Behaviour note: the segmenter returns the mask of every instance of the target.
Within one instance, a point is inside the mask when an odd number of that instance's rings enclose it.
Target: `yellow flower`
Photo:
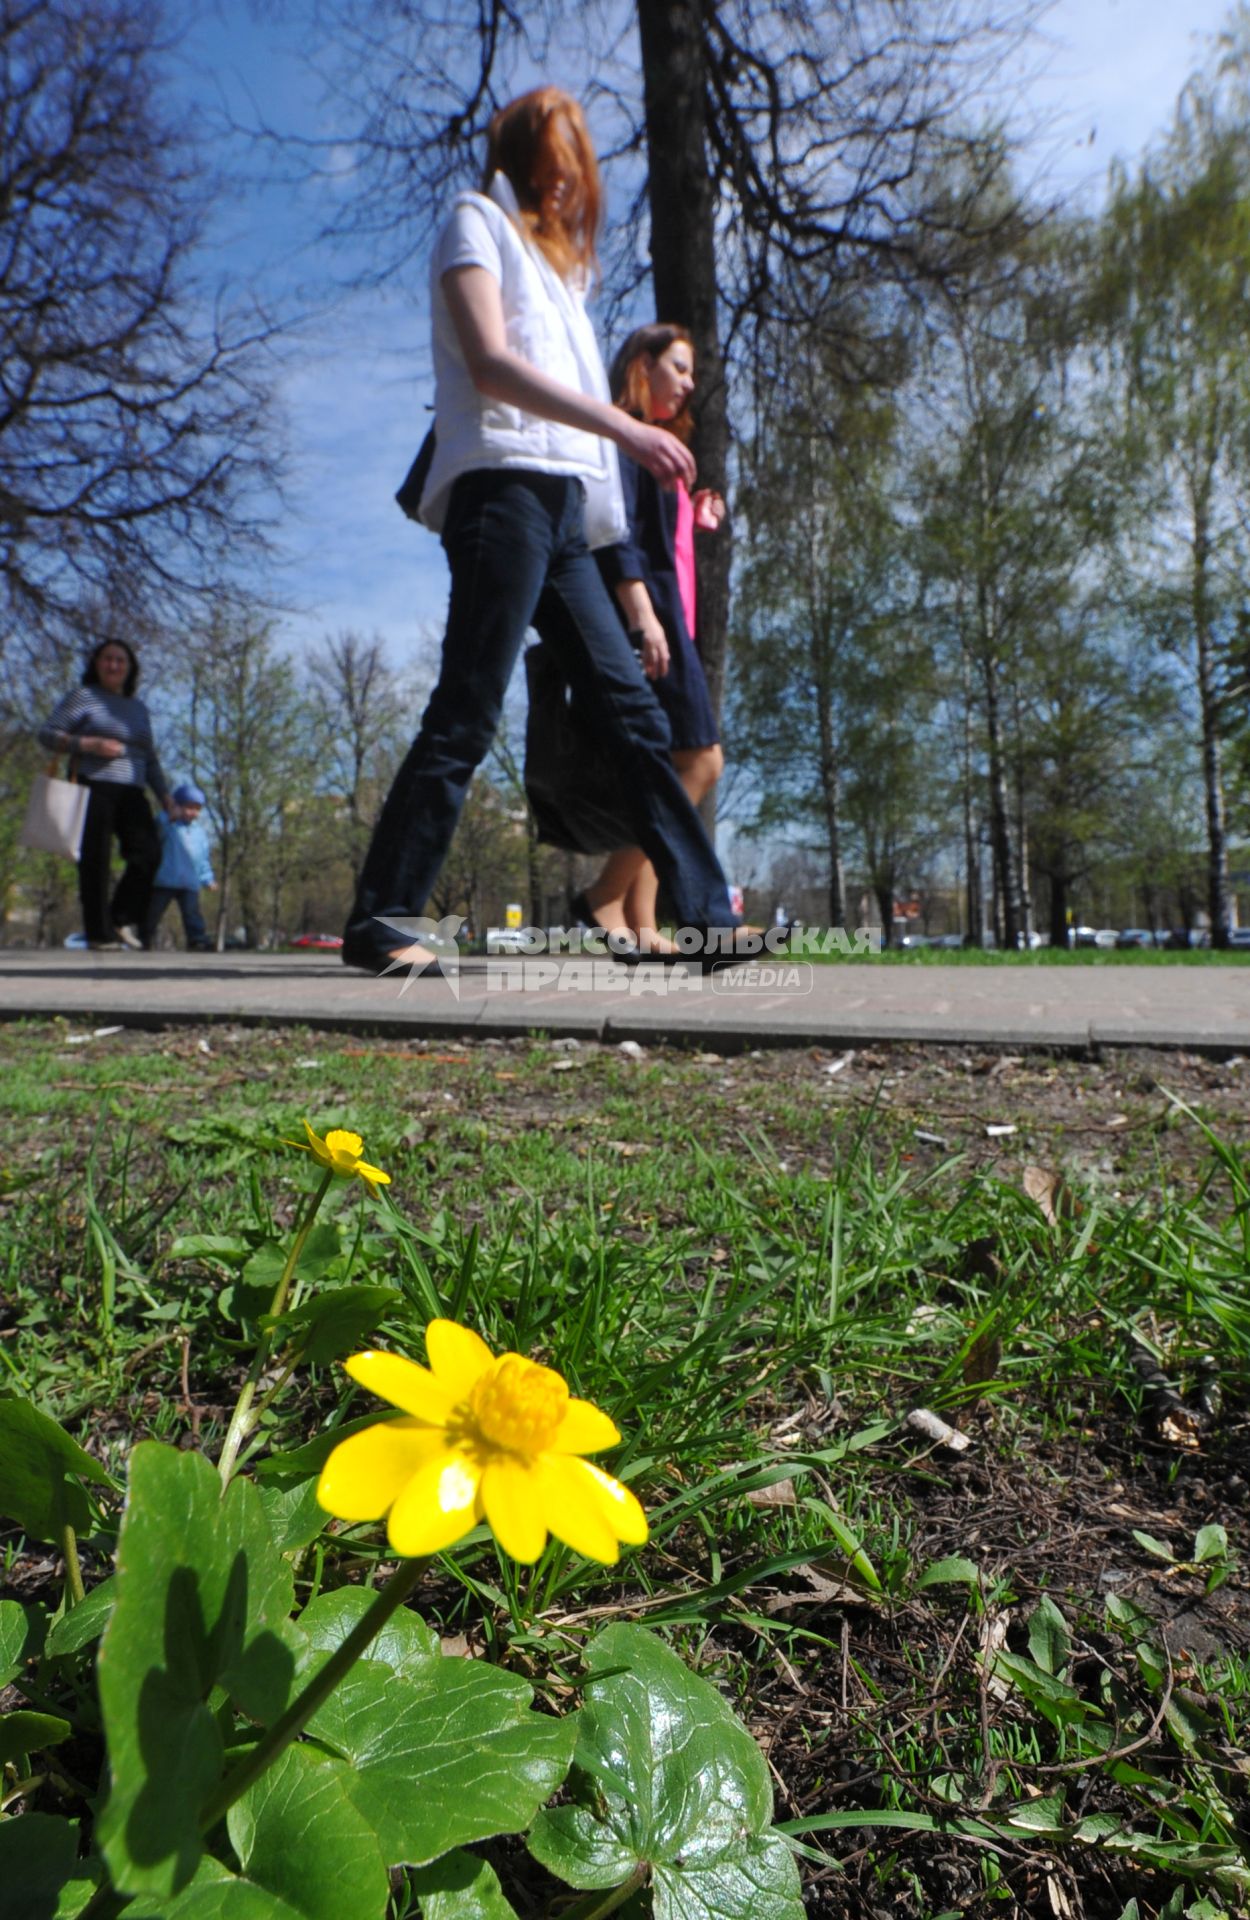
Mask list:
[[[356,1432],[333,1450],[320,1476],[316,1498],[331,1515],[354,1522],[388,1517],[389,1544],[401,1556],[425,1556],[449,1547],[485,1519],[509,1556],[527,1564],[539,1559],[550,1532],[587,1558],[614,1565],[621,1543],[641,1546],[649,1536],[645,1514],[632,1492],[579,1455],[611,1447],[621,1440],[615,1424],[592,1404],[573,1397],[560,1374],[510,1351],[496,1358],[475,1332],[438,1318],[425,1330],[430,1369],[399,1356],[371,1350],[344,1362],[351,1378],[401,1409],[401,1416]]]
[[[331,1128],[323,1139],[316,1134],[306,1119],[304,1123],[308,1139],[307,1144],[288,1140],[283,1143],[308,1152],[325,1168],[339,1177],[359,1176],[375,1190],[379,1184],[390,1184],[390,1175],[360,1158],[363,1142],[361,1136],[349,1130]]]

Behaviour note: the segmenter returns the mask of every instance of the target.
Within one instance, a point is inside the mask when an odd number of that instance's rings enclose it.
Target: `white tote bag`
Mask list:
[[[19,844],[29,849],[78,860],[90,794],[88,787],[50,773],[40,773],[35,778],[23,825],[19,835]]]

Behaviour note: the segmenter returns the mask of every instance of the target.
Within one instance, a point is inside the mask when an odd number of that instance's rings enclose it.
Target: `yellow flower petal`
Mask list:
[[[573,1457],[548,1454],[537,1465],[536,1474],[541,1495],[544,1516],[552,1532],[575,1551],[590,1559],[612,1566],[619,1558],[618,1538],[612,1523],[604,1511],[597,1486],[583,1472],[586,1463]]]
[[[354,1162],[359,1159],[363,1144],[362,1136],[352,1131],[343,1129],[329,1129],[324,1139],[324,1144],[328,1153],[336,1159],[340,1157]]]
[[[346,1438],[332,1452],[324,1465],[317,1487],[317,1501],[330,1514],[347,1521],[378,1519],[390,1508],[404,1486],[431,1456],[431,1450],[445,1449],[443,1434],[402,1418],[398,1420],[383,1420]]]
[[[308,1149],[323,1166],[331,1166],[331,1158],[322,1139],[317,1134],[305,1118],[304,1123],[308,1139]]]
[[[421,1422],[431,1426],[444,1427],[456,1402],[444,1385],[422,1366],[402,1356],[371,1350],[353,1355],[343,1363],[349,1375],[360,1384]]]
[[[625,1486],[590,1461],[571,1459],[567,1461],[570,1480],[580,1480],[583,1497],[592,1501],[606,1524],[610,1526],[617,1539],[627,1545],[638,1546],[645,1544],[649,1536],[649,1527],[644,1510],[634,1494]]]
[[[494,1358],[483,1340],[471,1330],[447,1319],[440,1318],[432,1321],[426,1326],[426,1347],[430,1365],[439,1382],[457,1402],[464,1400],[483,1373],[494,1365]]]
[[[443,1450],[420,1469],[407,1485],[391,1509],[388,1522],[388,1538],[393,1549],[403,1557],[425,1556],[439,1552],[459,1540],[476,1525],[480,1471],[470,1459],[458,1451]]]
[[[610,1417],[590,1403],[579,1399],[571,1399],[551,1443],[550,1451],[565,1454],[581,1454],[599,1451],[617,1445],[622,1437]]]
[[[378,1184],[391,1184],[391,1177],[388,1173],[361,1160],[357,1162],[354,1170],[357,1175],[374,1186]]]
[[[546,1545],[548,1528],[543,1516],[543,1501],[540,1478],[536,1470],[513,1456],[502,1455],[487,1463],[482,1474],[481,1495],[484,1514],[504,1551],[519,1562],[530,1564],[537,1560]]]

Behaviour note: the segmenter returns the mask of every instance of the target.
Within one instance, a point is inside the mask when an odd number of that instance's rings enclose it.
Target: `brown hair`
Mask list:
[[[499,110],[489,123],[485,189],[496,171],[504,172],[516,193],[523,220],[532,239],[563,278],[578,269],[589,277],[598,272],[596,245],[601,209],[601,188],[596,157],[581,107],[571,96],[551,85],[529,91]],[[565,190],[558,207],[551,198],[558,176],[563,178]]]
[[[100,685],[98,667],[99,656],[107,647],[116,646],[128,656],[129,670],[122,687],[123,696],[134,695],[139,679],[139,663],[134,648],[125,639],[106,639],[97,643],[88,656],[81,680],[83,687]]]
[[[690,348],[693,362],[694,344],[688,329],[675,324],[655,323],[636,328],[627,338],[614,357],[610,373],[610,388],[614,402],[633,417],[650,422],[650,392],[647,375],[647,362],[658,360],[674,343],[683,342]],[[693,428],[693,422],[687,404],[672,419],[655,423],[671,431],[684,443],[689,441]]]

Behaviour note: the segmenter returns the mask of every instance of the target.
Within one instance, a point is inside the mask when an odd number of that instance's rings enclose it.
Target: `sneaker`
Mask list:
[[[119,944],[130,950],[143,950],[144,943],[137,929],[133,926],[121,926],[116,929]]]

